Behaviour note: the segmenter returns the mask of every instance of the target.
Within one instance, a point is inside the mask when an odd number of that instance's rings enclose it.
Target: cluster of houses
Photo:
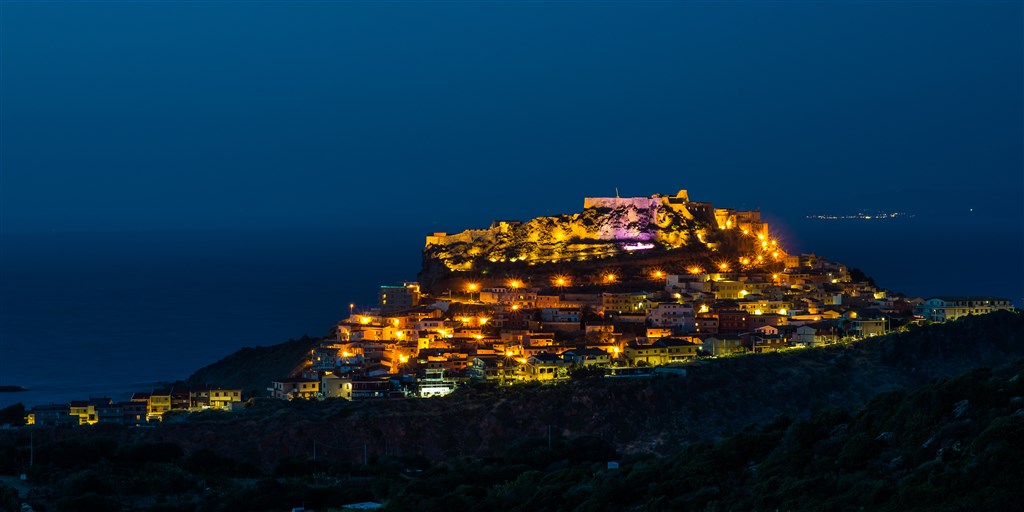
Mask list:
[[[128,401],[115,402],[110,397],[96,398],[60,404],[52,404],[36,406],[29,411],[26,417],[26,424],[45,426],[111,425],[141,426],[153,422],[160,422],[168,412],[175,411],[197,412],[207,410],[233,411],[242,406],[242,393],[240,389],[205,388],[195,388],[189,389],[176,387],[168,389],[156,390],[149,393],[134,393]]]
[[[855,281],[846,267],[812,255],[787,257],[786,270],[775,273],[756,270],[710,273],[694,266],[685,274],[669,274],[653,268],[644,282],[620,283],[610,278],[607,289],[573,288],[569,276],[554,276],[540,287],[515,278],[486,286],[469,280],[458,290],[439,296],[422,295],[418,283],[381,287],[376,307],[358,312],[352,305],[349,317],[337,325],[337,335],[311,351],[303,372],[272,383],[269,394],[280,399],[344,398],[349,400],[443,396],[468,381],[490,381],[501,384],[566,380],[575,370],[600,368],[608,376],[645,376],[703,356],[713,357],[818,346],[883,334],[911,323],[951,320],[961,316],[1013,308],[1010,300],[987,297],[936,297],[927,299],[896,297],[866,281]]]
[[[910,299],[892,296],[867,280],[856,280],[846,267],[812,255],[786,256],[786,270],[772,273],[756,269],[712,273],[694,266],[682,275],[649,268],[647,280],[623,283],[610,274],[603,279],[607,286],[571,286],[572,276],[553,276],[541,286],[514,278],[492,283],[464,282],[461,289],[438,296],[423,294],[416,283],[380,287],[376,307],[358,311],[351,304],[349,318],[337,324],[336,334],[313,349],[299,372],[272,383],[267,394],[278,399],[321,399],[374,400],[394,398],[444,396],[467,382],[484,381],[502,385],[527,382],[553,382],[567,379],[576,373],[614,377],[645,377],[662,372],[686,372],[679,366],[698,357],[717,357],[819,346],[883,334],[913,323],[938,322],[1014,308],[1010,300],[990,297],[938,297]],[[242,390],[215,388],[175,388],[135,394],[126,402],[102,398],[33,407],[26,417],[27,424],[53,426],[111,424],[139,426],[161,421],[172,411],[233,410],[242,407]]]

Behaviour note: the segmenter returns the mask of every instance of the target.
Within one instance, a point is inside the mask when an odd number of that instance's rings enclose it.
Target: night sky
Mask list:
[[[585,195],[645,195],[688,188],[692,199],[794,217],[820,212],[849,213],[865,208],[909,211],[928,218],[968,215],[1020,238],[1024,203],[1022,160],[1022,2],[994,2],[8,2],[1,9],[2,230],[8,233],[317,226],[343,227],[357,233],[404,225],[453,231],[505,219],[579,210]]]

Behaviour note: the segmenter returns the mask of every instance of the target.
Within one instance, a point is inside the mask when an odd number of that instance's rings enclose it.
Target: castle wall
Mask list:
[[[470,229],[456,234],[448,235],[441,233],[436,233],[426,237],[426,245],[449,245],[457,243],[470,243],[480,238],[491,235],[491,230],[487,229]]]
[[[632,206],[638,209],[650,209],[655,205],[661,203],[661,199],[652,197],[614,198],[608,197],[584,198],[584,209],[595,208],[603,208],[614,209],[620,207]]]

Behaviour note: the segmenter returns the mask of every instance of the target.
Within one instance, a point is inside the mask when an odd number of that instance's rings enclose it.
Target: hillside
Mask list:
[[[449,510],[467,508],[516,511],[685,510],[697,511],[792,510],[962,511],[981,510],[1015,511],[1024,509],[1024,495],[1019,482],[1024,469],[1024,360],[993,369],[981,368],[922,386],[910,393],[897,391],[878,395],[860,411],[834,407],[820,410],[808,418],[796,419],[782,415],[763,425],[748,427],[716,443],[701,442],[663,452],[664,457],[626,457],[618,470],[606,469],[605,461],[615,457],[608,446],[594,439],[559,440],[549,448],[542,437],[520,443],[498,460],[433,468],[414,481],[396,483],[391,490],[388,510]],[[507,472],[518,464],[520,472],[512,477]]]
[[[510,389],[464,388],[445,398],[375,402],[349,402],[342,400],[319,402],[260,400],[239,414],[193,414],[181,423],[167,424],[138,436],[151,440],[175,441],[190,450],[209,445],[259,466],[273,465],[281,456],[302,456],[310,453],[313,438],[331,444],[330,457],[353,461],[362,459],[364,447],[369,455],[400,454],[425,456],[433,460],[490,454],[517,440],[546,432],[549,425],[558,436],[600,436],[625,453],[654,453],[693,442],[727,437],[750,423],[764,423],[782,414],[800,417],[823,407],[858,408],[877,394],[899,389],[912,389],[933,379],[951,376],[976,367],[993,367],[1024,357],[1024,315],[1002,312],[869,340],[853,345],[711,360],[688,366],[688,376],[637,380],[586,380],[551,386],[523,386]],[[282,364],[280,360],[256,362],[254,351],[229,357],[235,363],[226,375],[242,375],[262,364]],[[288,346],[290,350],[303,350],[300,339]],[[210,374],[202,370],[192,378]]]
[[[1024,356],[1024,316],[1012,313],[1000,313],[922,328],[915,331],[869,340],[856,345],[713,360],[689,367],[688,376],[626,381],[611,380],[580,381],[554,386],[520,387],[505,391],[491,388],[464,389],[444,399],[352,403],[339,400],[316,403],[262,401],[225,423],[205,422],[201,416],[183,425],[168,425],[154,433],[190,445],[193,439],[214,436],[220,446],[258,465],[272,464],[273,454],[304,455],[310,450],[312,437],[334,445],[333,456],[358,460],[365,446],[372,456],[390,453],[422,455],[434,460],[454,457],[487,455],[521,438],[544,433],[550,424],[557,434],[567,437],[586,435],[600,436],[626,453],[658,453],[670,447],[727,436],[749,424],[769,421],[781,414],[801,416],[823,407],[857,408],[877,394],[898,389],[912,389],[935,378],[948,377],[976,367],[994,367]],[[253,440],[262,446],[259,455],[245,449]],[[239,427],[246,435],[236,435]]]
[[[1021,475],[1024,391],[1024,314],[1002,312],[914,330],[849,346],[713,360],[690,366],[687,376],[639,380],[583,380],[556,386],[466,389],[441,399],[351,403],[259,400],[242,413],[200,413],[153,428],[35,429],[36,468],[32,479],[61,510],[84,510],[83,488],[112,490],[97,502],[109,508],[155,494],[180,506],[160,510],[227,510],[278,510],[299,502],[319,508],[366,500],[384,500],[395,510],[456,510],[478,505],[497,510],[967,510],[973,504],[985,510],[1020,510],[1021,492],[1013,475]],[[0,471],[11,473],[26,455],[27,431],[0,432]],[[253,477],[272,474],[272,479],[246,484],[223,477]],[[604,470],[604,463],[621,458],[621,470]]]
[[[268,387],[273,379],[282,378],[291,374],[298,364],[304,361],[310,350],[317,346],[318,340],[307,337],[271,346],[246,347],[216,362],[197,370],[186,381],[187,386],[198,386],[213,385],[224,388],[241,388],[246,396],[266,396]]]

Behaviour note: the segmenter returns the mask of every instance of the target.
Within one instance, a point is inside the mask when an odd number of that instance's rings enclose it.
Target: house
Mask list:
[[[647,316],[651,326],[658,327],[662,327],[679,328],[685,331],[693,330],[695,326],[695,314],[692,304],[673,303],[660,303],[655,306]]]
[[[669,337],[673,335],[672,329],[668,328],[652,328],[650,327],[646,329],[646,338],[649,340],[655,340],[660,338]]]
[[[524,368],[526,378],[530,380],[545,381],[549,381],[568,378],[568,365],[562,357],[554,354],[546,353],[540,353],[527,358]]]
[[[729,300],[742,299],[750,295],[760,294],[765,286],[764,283],[757,283],[746,281],[714,281],[713,286],[716,299],[721,300]]]
[[[1013,310],[1012,303],[1007,299],[984,296],[940,296],[928,298],[914,310],[914,314],[932,322],[943,322],[956,319],[968,315],[985,314],[1000,310]]]
[[[120,402],[117,404],[120,408],[122,412],[122,420],[120,424],[134,426],[144,425],[147,421],[147,403],[133,400],[126,402]]]
[[[207,409],[210,407],[210,390],[205,387],[190,388],[189,395],[189,411],[199,411]]]
[[[473,359],[468,368],[469,372],[470,378],[478,380],[496,380],[502,382],[509,382],[520,379],[517,370],[518,365],[511,359],[507,357],[497,356],[478,356]]]
[[[744,345],[750,350],[756,353],[772,351],[778,351],[788,347],[788,340],[780,333],[778,329],[772,326],[763,326],[750,333],[746,333],[742,336],[745,340]]]
[[[638,292],[616,293],[606,292],[602,294],[602,308],[606,317],[612,315],[617,316],[627,314],[645,314],[650,311],[651,303],[648,299],[648,294],[644,292]]]
[[[604,366],[610,364],[610,357],[609,353],[601,349],[595,348],[578,348],[566,351],[561,354],[564,360],[570,365],[583,366]]]
[[[111,399],[107,398],[99,398],[85,401],[73,401],[69,403],[69,415],[78,417],[79,425],[93,425],[99,422],[96,408],[111,404]]]
[[[278,381],[274,381],[269,389],[273,398],[284,399],[290,400],[296,398],[310,399],[317,397],[320,391],[320,381],[316,379],[301,377],[293,377]]]
[[[332,346],[322,346],[313,349],[311,355],[311,368],[315,370],[333,370],[339,365],[339,350]]]
[[[748,319],[751,315],[741,310],[722,310],[718,312],[718,333],[726,334],[731,333],[740,333],[748,330]]]
[[[209,391],[209,406],[211,408],[229,411],[242,401],[242,393],[241,389],[226,389],[216,388]]]
[[[720,329],[719,318],[717,314],[713,313],[698,313],[695,322],[695,332],[705,334],[718,334]]]
[[[26,417],[26,425],[53,426],[71,426],[80,424],[80,417],[76,415],[71,415],[68,404],[51,404],[33,407]]]
[[[385,399],[391,396],[392,387],[390,379],[386,377],[352,377],[352,400],[368,400]]]
[[[148,396],[147,415],[147,421],[161,421],[164,414],[171,410],[172,401],[171,398],[171,390],[155,390]]]
[[[325,372],[321,379],[320,393],[323,398],[343,398],[347,400],[352,400],[352,382],[350,378],[344,378],[332,372]]]
[[[400,311],[411,309],[418,305],[420,297],[420,286],[416,283],[404,283],[400,286],[381,286],[378,295],[378,304],[381,314],[389,314]]]
[[[795,346],[806,347],[815,346],[820,344],[816,329],[807,325],[797,326],[789,341]]]
[[[689,360],[697,356],[703,342],[697,338],[663,338],[646,345],[630,345],[625,348],[624,355],[629,363],[635,366],[640,363],[656,366]]]
[[[103,403],[95,405],[97,424],[124,424],[126,419],[124,411],[124,404],[110,402],[103,404]],[[144,413],[139,415],[140,419]]]
[[[851,324],[852,330],[855,336],[862,337],[881,335],[885,334],[886,330],[886,320],[883,318],[858,318],[853,320]]]
[[[743,345],[742,340],[738,337],[712,336],[704,339],[702,348],[704,352],[712,356],[720,356],[741,353],[747,351]]]
[[[417,396],[421,398],[426,398],[449,395],[457,386],[457,381],[453,378],[447,377],[444,369],[428,369],[424,370],[423,376],[417,379],[418,388],[417,391]]]
[[[580,312],[579,308],[544,308],[540,310],[540,315],[541,321],[546,322],[564,323],[565,322],[573,322],[578,324],[580,321]]]
[[[171,410],[188,410],[190,405],[190,390],[183,388],[176,387],[171,389]]]

